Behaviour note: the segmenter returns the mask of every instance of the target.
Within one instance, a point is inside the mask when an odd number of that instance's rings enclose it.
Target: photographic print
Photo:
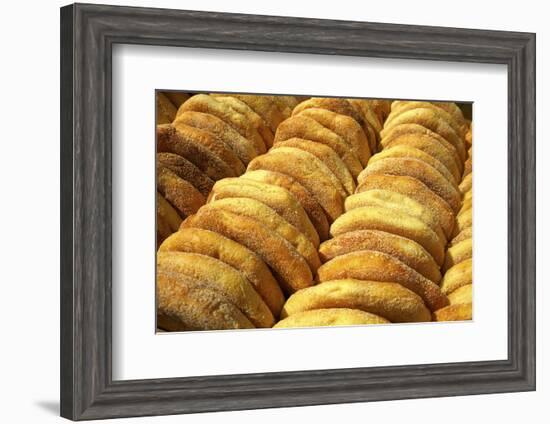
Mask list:
[[[260,328],[288,328],[472,320],[472,104],[437,101],[183,92],[156,91],[157,328],[161,331],[218,330]]]

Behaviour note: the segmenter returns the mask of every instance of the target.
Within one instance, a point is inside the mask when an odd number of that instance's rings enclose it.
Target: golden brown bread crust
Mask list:
[[[168,202],[178,210],[180,216],[185,217],[195,213],[201,206],[205,204],[206,200],[202,195],[195,187],[185,180],[181,179],[177,175],[167,168],[161,166],[157,168],[157,189]]]
[[[343,308],[331,308],[327,309],[320,309],[301,312],[292,315],[276,323],[273,328],[290,328],[311,327],[334,326],[347,326],[358,325],[381,324],[389,323],[389,321],[383,318],[373,314],[355,309]]]
[[[345,209],[348,211],[361,207],[377,206],[401,212],[418,219],[427,224],[437,235],[442,245],[447,245],[447,238],[443,231],[437,218],[429,208],[413,199],[409,197],[393,191],[380,189],[374,189],[360,192],[348,197],[345,201]]]
[[[458,289],[460,287],[465,285],[472,284],[472,258],[463,261],[455,265],[448,270],[443,277],[441,284],[441,290],[447,295]]]
[[[359,280],[390,282],[399,283],[421,297],[430,310],[434,311],[447,305],[448,301],[437,285],[391,255],[377,251],[363,250],[346,254],[332,259],[321,266],[318,270],[318,277],[320,282],[334,280],[345,279],[349,278]]]
[[[278,125],[286,118],[279,109],[274,101],[268,96],[256,95],[234,94],[225,93],[227,94],[210,94],[215,97],[224,96],[234,97],[245,103],[260,116],[273,133],[274,134]]]
[[[439,283],[441,279],[441,274],[438,267],[433,258],[424,248],[413,240],[383,231],[371,230],[361,230],[345,233],[322,243],[319,249],[320,258],[322,262],[326,262],[338,256],[357,251],[364,250],[370,250],[382,252],[391,255],[415,270],[422,275],[435,283]]]
[[[462,126],[469,127],[469,123],[465,118],[463,114],[461,109],[458,107],[456,103],[452,102],[430,102],[444,110],[451,115],[455,119],[458,124]]]
[[[471,202],[473,195],[472,189],[471,189],[467,191],[463,194],[463,202],[465,202],[469,199]],[[470,206],[472,206],[472,203],[470,203]],[[463,205],[464,207],[464,204]]]
[[[202,145],[208,149],[230,167],[234,175],[240,175],[245,172],[245,167],[233,150],[220,139],[218,137],[207,131],[178,122],[179,123],[173,125],[182,136],[198,144]]]
[[[421,160],[410,158],[386,158],[368,164],[370,165],[362,171],[358,178],[359,183],[363,182],[367,176],[380,174],[402,176],[409,176],[415,178],[424,184],[437,195],[447,202],[456,213],[460,209],[461,201],[461,196],[457,186],[447,180],[434,168]]]
[[[273,232],[256,220],[229,212],[215,209],[201,209],[198,213],[186,219],[182,224],[181,228],[202,228],[216,232],[243,245],[261,257],[272,270],[283,291],[288,294],[312,285],[313,279],[311,271],[306,261],[288,241]]]
[[[371,155],[371,150],[367,137],[361,127],[356,120],[346,115],[339,114],[326,109],[316,108],[308,108],[299,113],[297,116],[306,116],[314,120],[339,136],[345,141],[347,145],[351,147],[363,166],[366,166]]]
[[[380,139],[380,132],[382,129],[382,123],[372,108],[370,102],[364,99],[347,99],[352,106],[361,116],[363,120],[363,131],[368,135],[369,143],[372,152],[376,152]]]
[[[329,226],[327,218],[322,208],[315,198],[297,181],[293,178],[287,175],[278,172],[263,170],[258,170],[254,171],[248,171],[239,178],[249,179],[278,186],[287,190],[295,196],[304,209],[317,232],[319,236],[320,240],[326,240],[328,237]]]
[[[156,226],[157,232],[156,241],[157,249],[161,244],[168,236],[175,231],[170,227],[170,223],[167,222],[165,217],[164,217],[158,213],[157,214]]]
[[[197,280],[213,290],[218,292],[242,311],[245,315],[255,326],[260,328],[271,327],[274,323],[274,318],[272,313],[248,280],[234,268],[221,261],[208,256],[194,253],[182,252],[157,252],[157,270],[185,275]]]
[[[356,178],[363,168],[358,155],[353,151],[353,146],[349,144],[342,137],[325,127],[315,120],[303,114],[288,118],[280,124],[275,135],[275,145],[279,142],[294,138],[299,138],[309,140],[323,144],[335,151],[345,164],[352,176]]]
[[[363,120],[362,130],[366,137],[368,141],[369,150],[373,153],[379,150],[379,145],[380,135],[369,122],[366,118],[365,113],[363,110],[363,106],[360,105],[355,102],[354,99],[348,99],[353,108],[362,116]]]
[[[300,291],[291,296],[284,305],[281,315],[282,319],[304,311],[331,308],[348,308],[360,310],[380,316],[392,322],[421,322],[430,321],[430,313],[419,296],[397,283],[363,281],[350,279],[329,281]]]
[[[190,95],[186,93],[174,91],[165,91],[161,93],[168,98],[175,107],[177,113],[177,108],[187,100],[190,98]]]
[[[446,255],[444,263],[442,267],[442,271],[445,272],[452,267],[457,264],[467,259],[472,259],[472,240],[470,237],[451,246],[447,250]]]
[[[296,96],[280,95],[277,95],[273,96],[269,96],[267,97],[273,98],[276,103],[280,105],[284,105],[289,109],[292,111],[302,100],[301,101],[302,96]]]
[[[472,174],[470,173],[465,176],[462,181],[459,185],[459,188],[462,193],[465,193],[472,190]]]
[[[305,151],[317,157],[320,161],[326,165],[339,181],[343,189],[341,193],[344,197],[354,192],[356,187],[353,177],[344,163],[338,155],[329,147],[323,144],[308,140],[296,138],[292,138],[287,140],[279,142],[273,147],[271,151],[281,147],[294,147]]]
[[[449,157],[452,158],[459,169],[459,174],[462,175],[463,169],[463,163],[466,157],[461,157],[455,146],[440,135],[419,124],[413,123],[409,123],[403,124],[385,130],[383,137],[380,144],[384,147],[391,145],[396,139],[405,136],[411,138],[428,138],[434,140],[448,152]]]
[[[470,191],[466,193],[465,193],[463,197],[463,200],[461,208],[459,212],[459,214],[464,211],[468,209],[471,209],[473,205],[472,196],[472,192]]]
[[[432,211],[434,216],[438,218],[440,225],[447,236],[451,235],[453,231],[455,223],[455,216],[453,211],[447,203],[432,191],[424,184],[415,178],[406,176],[399,176],[378,174],[367,176],[361,184],[357,187],[356,192],[358,193],[372,189],[382,189],[396,192],[407,196],[424,205]]]
[[[448,297],[450,304],[472,303],[472,288],[473,288],[472,284],[468,284],[470,285],[465,285],[460,287],[448,295]]]
[[[183,157],[192,163],[214,181],[227,177],[236,176],[235,171],[208,148],[177,130],[172,124],[157,126],[157,153],[173,153]]]
[[[257,154],[265,153],[266,147],[261,135],[249,120],[241,113],[232,108],[228,105],[217,101],[214,97],[203,94],[199,94],[192,97],[179,107],[176,118],[181,114],[187,111],[191,111],[207,113],[218,117],[236,130],[244,137],[248,139],[254,144]]]
[[[156,285],[157,301],[157,327],[169,331],[214,330],[253,328],[255,327],[244,314],[220,292],[212,289],[200,281],[186,275],[170,272],[158,271]]]
[[[386,125],[390,125],[392,121],[401,114],[411,110],[422,108],[431,109],[442,119],[451,126],[457,135],[464,137],[466,129],[461,122],[457,121],[454,116],[449,113],[444,107],[441,107],[441,103],[438,104],[429,102],[417,101],[396,101],[392,103],[392,110],[385,123]]]
[[[411,158],[421,160],[437,170],[450,184],[458,190],[458,186],[455,178],[441,162],[432,156],[419,149],[405,145],[397,145],[395,146],[386,148],[372,157],[369,163],[369,165],[386,158]]]
[[[163,167],[167,168],[182,179],[190,183],[206,198],[209,194],[215,182],[192,163],[183,157],[172,153],[157,153],[157,168]]]
[[[472,156],[469,156],[467,160],[465,161],[464,170],[464,176],[468,175],[472,173]]]
[[[304,110],[310,108],[319,108],[329,110],[339,114],[346,115],[354,119],[362,126],[364,122],[362,115],[356,111],[354,107],[350,104],[348,100],[341,98],[331,98],[314,97],[302,102],[295,107],[292,112],[293,116],[300,114]]]
[[[405,133],[398,136],[394,136],[391,140],[385,142],[386,138],[381,141],[385,148],[390,148],[398,146],[408,146],[423,151],[441,162],[453,176],[455,183],[458,183],[461,179],[463,166],[455,149],[451,145],[449,148],[442,144],[436,139],[424,134]]]
[[[417,108],[403,113],[398,116],[389,123],[386,121],[385,126],[381,133],[381,137],[385,138],[390,130],[398,125],[414,123],[418,124],[438,134],[452,144],[456,149],[462,161],[466,159],[466,152],[464,140],[455,131],[436,111],[426,108]]]
[[[462,303],[460,304],[456,304],[450,305],[439,310],[434,312],[434,321],[465,321],[472,320],[472,303]]]
[[[338,98],[311,98],[299,104],[293,111],[293,115],[301,114],[305,110],[311,108],[318,108],[328,110],[335,113],[351,117],[360,125],[369,142],[369,148],[371,151],[375,151],[377,140],[377,133],[366,119],[365,114],[361,108],[348,99]]]
[[[277,282],[264,262],[253,252],[242,245],[215,232],[196,228],[183,228],[164,240],[158,251],[174,251],[196,253],[212,257],[223,262],[239,271],[252,285],[270,309],[274,316],[278,317],[285,300],[284,296]]]
[[[383,231],[398,235],[413,240],[422,246],[434,259],[438,265],[442,264],[444,257],[444,247],[441,242],[436,233],[427,225],[423,221],[400,212],[385,208],[374,206],[369,207],[362,207],[351,210],[342,215],[331,225],[330,234],[334,237],[348,232],[360,230],[376,230]]]
[[[226,104],[243,115],[261,136],[267,151],[273,144],[273,137],[275,136],[265,121],[251,108],[244,102],[233,96],[220,96],[215,99],[221,103]]]
[[[454,246],[464,240],[473,238],[472,237],[472,227],[467,227],[460,232],[453,238],[449,244],[449,246]]]
[[[276,150],[268,154],[257,157],[250,163],[247,169],[250,171],[259,169],[279,172],[293,178],[301,184],[305,189],[309,191],[321,206],[330,222],[331,222],[343,213],[343,201],[342,197],[338,191],[333,185],[330,179],[323,170],[318,168],[310,161],[305,158],[294,155],[290,159],[288,154],[276,151]]]
[[[182,124],[201,129],[210,133],[217,137],[227,145],[235,153],[242,163],[246,166],[257,154],[255,146],[252,142],[240,134],[225,122],[217,117],[206,113],[189,111],[178,114],[173,123],[176,127],[180,124]]]
[[[256,220],[273,232],[288,241],[307,262],[313,274],[316,272],[320,265],[320,260],[316,248],[308,238],[294,226],[290,224],[274,210],[263,203],[251,198],[240,198],[227,198],[214,201],[203,207],[204,210],[211,209],[219,209]]]
[[[392,101],[384,99],[367,99],[366,101],[371,107],[371,108],[377,116],[380,122],[383,124],[391,111],[391,107]]]
[[[318,235],[302,206],[292,193],[278,186],[244,178],[228,178],[216,182],[210,195],[209,201],[236,197],[253,199],[263,203],[271,208],[290,224],[294,226],[307,237],[315,247],[318,247],[320,242]]]
[[[337,176],[329,167],[325,162],[315,155],[309,152],[308,150],[316,150],[313,146],[306,150],[301,147],[282,146],[278,143],[269,153],[271,154],[276,153],[286,154],[291,158],[297,159],[303,162],[308,161],[320,171],[338,192],[343,200],[347,195],[348,193]],[[319,155],[319,150],[316,151]],[[295,138],[290,140],[296,140]]]
[[[469,208],[464,210],[457,215],[456,220],[454,235],[456,236],[457,235],[465,229],[467,228],[471,228],[472,226],[473,215],[472,214],[472,209],[471,207]]]
[[[357,110],[358,108],[361,110],[360,114],[373,128],[378,133],[382,130],[383,126],[383,121],[379,119],[378,115],[377,115],[372,106],[372,102],[367,99],[357,98],[349,98],[345,100],[347,100],[350,104],[358,106],[353,108]]]
[[[176,115],[177,109],[167,97],[161,92],[157,92],[156,97],[156,125],[167,124],[171,123],[174,119]]]
[[[157,247],[171,234],[178,230],[182,220],[178,213],[162,195],[157,192],[156,195],[157,219]]]
[[[295,107],[294,102],[287,97],[291,96],[283,96],[276,95],[272,96],[264,96],[272,101],[277,107],[285,119],[291,116],[293,108]],[[298,102],[296,99],[296,105]]]
[[[472,128],[471,123],[469,124],[467,124],[467,130],[464,138],[465,138],[466,145],[469,146],[469,150],[468,151],[471,156],[471,149],[473,137]]]

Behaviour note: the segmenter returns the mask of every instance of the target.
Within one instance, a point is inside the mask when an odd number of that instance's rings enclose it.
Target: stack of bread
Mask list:
[[[204,204],[215,182],[223,178],[236,177],[244,173],[247,165],[255,157],[266,152],[273,143],[275,129],[281,121],[290,116],[291,110],[299,102],[291,97],[278,97],[239,95],[235,96],[198,94],[191,97],[185,94],[165,92],[157,94],[157,229],[157,243],[159,244],[169,235],[177,230],[182,220],[193,214]]]
[[[471,127],[454,103],[326,98],[301,99],[290,96],[262,96],[223,94],[197,94],[184,101],[170,121],[157,127],[158,204],[167,203],[177,215],[168,230],[162,233],[157,259],[158,327],[168,331],[371,324],[471,318],[471,151]],[[192,186],[200,196],[183,187],[182,180]]]
[[[468,158],[466,162],[463,178],[459,186],[463,198],[461,209],[457,215],[452,239],[449,244],[442,270],[444,274],[441,286],[442,290],[448,297],[450,305],[435,312],[434,317],[436,321],[472,320],[472,130],[470,121],[465,139],[468,150]]]
[[[469,126],[456,104],[403,101],[394,101],[380,134],[379,152],[371,157],[366,168],[358,175],[358,185],[354,194],[346,198],[344,205],[345,212],[333,222],[330,228],[330,239],[321,244],[319,251],[323,264],[317,272],[318,284],[292,295],[285,304],[281,315],[283,319],[275,327],[287,327],[315,325],[332,325],[427,321],[437,318],[437,311],[444,310],[450,304],[441,277],[441,266],[445,263],[445,248],[457,230],[455,222],[463,207],[462,195],[459,187],[467,155],[465,140]]]
[[[186,93],[172,91],[160,92],[160,91],[156,93],[156,124],[159,125],[172,123],[177,113],[178,108],[187,100],[189,99],[190,95]]]
[[[328,238],[330,224],[343,213],[345,198],[354,192],[358,178],[378,144],[383,119],[389,112],[389,102],[380,102],[375,105],[363,100],[313,98],[300,103],[291,97],[243,96],[237,95],[196,95],[182,105],[172,126],[177,128],[183,117],[188,117],[190,112],[210,112],[218,110],[205,104],[245,102],[259,115],[272,135],[263,152],[247,161],[247,171],[239,177],[234,175],[215,181],[207,198],[207,203],[183,221],[179,231],[166,239],[159,249],[157,263],[158,326],[167,330],[208,329],[271,327],[278,320],[286,297],[313,285],[320,262],[318,249],[320,242]],[[288,109],[269,114],[268,102],[288,105]],[[239,126],[227,118],[234,128]]]

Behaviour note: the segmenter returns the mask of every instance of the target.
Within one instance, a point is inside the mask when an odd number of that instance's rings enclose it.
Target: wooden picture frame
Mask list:
[[[61,8],[61,387],[61,416],[75,420],[296,406],[535,390],[535,34],[508,32],[280,17],[76,4]],[[343,369],[142,380],[113,381],[111,377],[111,293],[112,167],[111,52],[115,43],[231,49],[425,60],[506,64],[508,72],[508,360]]]

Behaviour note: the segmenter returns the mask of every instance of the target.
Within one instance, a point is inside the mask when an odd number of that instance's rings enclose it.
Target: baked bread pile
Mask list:
[[[321,314],[332,325],[362,323],[429,321],[440,316],[440,311],[446,311],[450,301],[448,297],[447,276],[442,280],[441,267],[446,263],[446,245],[455,236],[468,209],[459,187],[466,165],[468,124],[456,104],[403,101],[394,101],[380,134],[379,152],[371,157],[367,167],[358,175],[356,192],[345,199],[345,212],[334,221],[330,228],[330,239],[320,245],[320,258],[323,263],[317,274],[318,284],[292,295],[282,309],[282,319],[276,327],[306,326],[309,319],[315,325],[319,325]],[[360,318],[350,311],[368,313]]]
[[[159,125],[172,123],[175,118],[178,109],[185,101],[189,99],[190,95],[186,93],[178,92],[156,92],[156,124]]]
[[[191,97],[183,93],[157,93],[157,188],[159,201],[157,203],[157,243],[159,244],[170,234],[177,230],[182,220],[193,214],[204,204],[215,182],[225,177],[236,177],[244,173],[247,165],[255,157],[266,152],[273,144],[275,130],[280,122],[291,115],[292,108],[299,102],[292,97],[284,96],[216,95],[197,94]]]
[[[240,103],[248,105],[261,119],[261,140],[265,147],[246,160],[247,170],[241,176],[231,175],[216,179],[207,197],[207,203],[183,221],[179,231],[166,239],[159,249],[157,264],[158,275],[157,286],[159,309],[159,326],[167,330],[229,328],[271,327],[279,317],[285,297],[313,285],[320,263],[318,248],[321,241],[327,239],[330,225],[344,211],[344,199],[355,191],[357,179],[378,144],[382,121],[389,111],[389,102],[378,102],[376,107],[363,100],[316,98],[301,102],[289,96],[285,97],[226,95],[195,95],[182,105],[170,129],[176,135],[186,129],[181,121],[191,122],[192,113],[215,113],[228,120],[237,128],[242,125],[245,140],[253,139],[250,129],[251,115]],[[199,320],[198,305],[202,311],[209,307],[216,316],[230,316],[224,320]],[[233,115],[223,112],[231,108],[246,111],[246,120],[231,121]],[[201,299],[195,286],[208,287],[212,293]],[[162,132],[165,127],[159,126],[159,146],[163,151]],[[244,315],[245,321],[229,308],[229,303]],[[223,279],[232,274],[235,280],[229,284]]]
[[[305,244],[308,240],[293,226],[289,224],[261,200],[270,199],[270,206],[275,207],[289,219],[299,212],[299,204],[284,189],[263,193],[260,182],[244,185],[237,177],[245,172],[246,166],[256,157],[266,152],[273,145],[274,133],[280,122],[289,117],[299,100],[290,96],[207,95],[199,94],[191,97],[180,106],[172,123],[157,126],[158,169],[168,168],[176,174],[172,161],[184,159],[196,168],[193,176],[188,172],[179,172],[179,179],[193,183],[202,196],[201,202],[195,201],[186,193],[179,191],[182,204],[178,210],[184,221],[180,229],[161,244],[157,257],[157,273],[158,327],[168,330],[179,330],[272,327],[285,299],[278,279],[296,284],[310,283],[311,277],[300,274],[293,276],[294,270],[303,271],[295,261],[298,250],[286,251],[287,238],[292,238],[299,250],[308,249],[308,259],[318,261],[316,247]],[[302,216],[297,216],[293,223],[298,225],[298,219],[312,228],[302,209]],[[199,171],[202,176],[198,185],[196,176]],[[277,274],[267,264],[278,267]],[[189,211],[183,209],[183,204],[191,207]],[[172,195],[171,204],[178,204]]]
[[[463,197],[461,208],[456,217],[455,227],[452,239],[448,246],[442,270],[444,274],[441,286],[442,290],[448,297],[450,305],[435,312],[434,319],[438,321],[472,320],[472,130],[470,121],[465,139],[468,150],[468,158],[465,164],[464,175],[459,187]]]
[[[167,203],[177,215],[164,213],[170,229],[162,234],[157,260],[158,327],[168,331],[368,324],[458,319],[468,319],[463,310],[469,299],[471,318],[471,174],[471,128],[456,104],[333,98],[300,99],[292,96],[263,96],[220,94],[196,94],[184,102],[171,122],[157,126],[158,205]],[[197,193],[186,188],[180,181],[192,186]],[[469,259],[466,253],[469,224]],[[195,167],[182,167],[182,159]],[[470,298],[467,288],[468,259]]]

